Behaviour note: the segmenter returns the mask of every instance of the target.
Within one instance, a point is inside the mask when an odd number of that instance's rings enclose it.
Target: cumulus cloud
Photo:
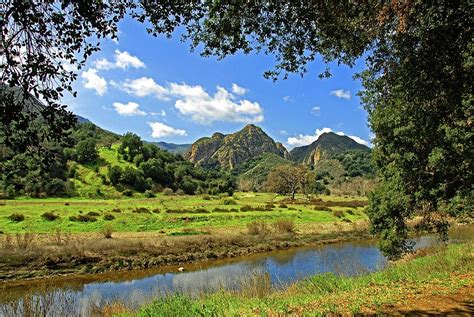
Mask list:
[[[288,96],[284,96],[283,99],[284,102],[294,102],[294,99],[290,96],[286,95]]]
[[[83,84],[85,88],[95,90],[98,95],[104,95],[107,90],[107,83],[105,79],[97,74],[97,70],[94,68],[90,68],[89,70],[85,71],[80,75],[83,79]]]
[[[247,93],[248,89],[241,87],[234,83],[232,85],[232,92],[238,95],[243,95]]]
[[[293,137],[289,137],[287,140],[288,145],[292,147],[309,145],[310,144],[317,140],[321,135],[325,133],[332,132],[332,129],[326,127],[321,129],[316,129],[315,134],[313,135],[306,135],[298,134],[297,136]],[[347,136],[352,139],[356,142],[364,145],[369,146],[370,144],[369,142],[359,137],[351,135],[346,135],[345,133],[341,132],[334,132],[339,135],[343,136]]]
[[[153,78],[145,77],[132,80],[127,80],[121,84],[113,82],[110,83],[134,96],[138,97],[153,96],[158,99],[163,100],[168,100],[175,99],[175,108],[182,114],[189,117],[194,121],[203,124],[210,124],[215,121],[225,121],[247,123],[257,123],[264,120],[263,110],[259,103],[239,98],[224,88],[217,85],[217,90],[215,94],[211,95],[200,85],[191,86],[185,83],[170,83],[165,86],[156,83]],[[237,91],[242,94],[242,88],[237,86],[238,88],[233,87],[233,91]]]
[[[146,77],[142,77],[137,79],[131,80],[127,79],[124,83],[118,86],[128,93],[134,96],[139,97],[143,97],[151,95],[158,99],[163,100],[169,100],[169,91],[164,87],[156,83],[153,78]],[[115,82],[114,85],[118,85]]]
[[[320,114],[320,110],[321,110],[319,106],[314,106],[311,110],[311,114],[313,114],[315,116],[319,116]]]
[[[329,94],[336,96],[337,98],[350,100],[351,98],[351,92],[348,90],[339,89],[337,90],[331,91],[331,93]]]
[[[215,121],[226,121],[248,123],[254,123],[263,121],[263,111],[260,105],[256,102],[252,102],[248,100],[235,100],[234,96],[225,89],[221,87],[217,86],[217,92],[212,96],[208,93],[200,86],[192,86],[185,84],[170,83],[170,93],[174,95],[179,99],[175,103],[175,107],[184,115],[189,116],[195,121],[202,124],[209,124]]]
[[[157,138],[169,136],[185,136],[187,135],[186,131],[181,129],[177,129],[167,125],[160,122],[148,122],[149,126],[152,128],[152,132],[151,136],[154,138]]]
[[[114,63],[104,58],[97,59],[94,63],[95,68],[102,70],[107,70],[117,68],[125,69],[130,67],[137,68],[146,68],[145,64],[138,58],[136,56],[132,56],[129,52],[125,51],[121,52],[120,50],[115,50],[114,59]]]
[[[127,104],[123,104],[118,102],[114,102],[113,105],[117,113],[122,116],[145,116],[146,112],[140,110],[139,108],[139,104],[134,102],[128,102]]]

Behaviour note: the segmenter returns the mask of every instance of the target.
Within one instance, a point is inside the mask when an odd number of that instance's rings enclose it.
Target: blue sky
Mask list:
[[[146,140],[180,143],[190,143],[203,136],[208,136],[215,132],[231,133],[240,129],[247,123],[253,123],[263,128],[269,135],[289,148],[308,144],[324,131],[330,130],[351,136],[359,142],[369,142],[371,133],[367,125],[367,113],[361,108],[359,98],[355,95],[361,87],[360,82],[353,80],[352,76],[364,66],[363,61],[359,61],[354,68],[332,65],[333,76],[328,79],[319,79],[318,75],[325,67],[319,60],[310,65],[309,71],[303,78],[295,74],[286,79],[275,82],[263,78],[263,72],[273,68],[274,58],[270,56],[252,54],[248,55],[238,54],[219,61],[215,58],[202,58],[198,51],[190,52],[188,43],[182,43],[177,36],[170,39],[163,37],[155,38],[147,34],[142,24],[126,19],[119,26],[119,41],[106,40],[102,44],[102,50],[89,58],[87,65],[80,73],[74,88],[78,91],[78,98],[67,97],[65,101],[74,112],[111,131],[122,134],[129,131],[136,133]]]

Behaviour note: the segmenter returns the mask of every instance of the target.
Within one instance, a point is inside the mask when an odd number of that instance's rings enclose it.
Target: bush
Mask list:
[[[103,218],[104,218],[104,220],[110,221],[115,219],[115,216],[111,214],[105,214]]]
[[[168,196],[172,196],[174,193],[173,189],[169,188],[165,188],[163,191],[163,195]]]
[[[223,204],[226,205],[237,205],[236,201],[234,199],[230,198],[227,198],[223,200]]]
[[[122,193],[122,195],[128,197],[132,197],[133,195],[133,191],[128,189],[126,191],[125,189]]]
[[[281,208],[288,208],[288,206],[286,204],[282,203],[278,206]]]
[[[185,193],[182,189],[178,189],[177,191],[176,189],[176,195],[182,196],[186,194]]]
[[[295,231],[295,225],[293,220],[291,219],[282,219],[284,220],[279,220],[273,224],[275,231],[281,233],[294,233]]]
[[[269,202],[267,202],[265,206],[266,209],[271,209],[275,208],[275,205],[273,203]]]
[[[314,208],[314,210],[319,211],[330,211],[328,212],[332,211],[329,207],[322,205],[316,205]]]
[[[211,199],[210,195],[205,194],[205,195],[202,196],[202,199],[205,200],[211,200]]]
[[[344,216],[344,211],[340,210],[335,210],[332,212],[334,216],[340,218]]]
[[[119,208],[115,208],[111,210],[112,212],[116,213],[120,213],[123,211]]]
[[[138,207],[133,210],[131,211],[134,213],[151,213],[149,209],[144,207]]]
[[[69,220],[75,222],[96,222],[97,220],[97,218],[88,214],[84,215],[71,216],[70,215]]]
[[[153,191],[149,190],[147,190],[144,192],[144,196],[147,198],[152,198],[156,197],[156,196]]]
[[[113,229],[111,225],[105,225],[102,229],[102,233],[104,237],[104,238],[109,239],[113,238],[112,237],[113,231]]]
[[[66,182],[60,179],[56,178],[54,178],[46,184],[45,189],[47,194],[53,196],[63,195],[65,193],[66,189]]]
[[[86,214],[89,216],[96,217],[100,215],[98,212],[93,212],[93,211]]]
[[[264,235],[268,233],[269,232],[267,224],[263,221],[254,221],[247,224],[247,226],[248,234],[255,235]]]
[[[52,212],[46,212],[42,214],[41,217],[45,220],[49,221],[53,221],[60,218],[60,216],[55,214]]]
[[[25,216],[21,214],[15,213],[11,214],[8,218],[10,220],[16,222],[20,222],[25,220]]]
[[[245,205],[240,207],[240,211],[243,212],[252,211],[253,209],[253,207],[249,205]]]

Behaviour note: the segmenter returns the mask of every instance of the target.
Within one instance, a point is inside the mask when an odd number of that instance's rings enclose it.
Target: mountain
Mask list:
[[[308,165],[315,165],[323,156],[328,157],[348,151],[353,150],[358,150],[370,152],[370,148],[364,145],[358,143],[349,137],[336,134],[332,132],[322,134],[316,141],[306,146],[296,147],[290,151],[290,153],[292,160],[298,163],[302,163]]]
[[[151,142],[154,144],[161,148],[161,149],[166,150],[172,153],[177,154],[184,154],[189,151],[190,147],[191,149],[191,144],[180,144],[170,143],[159,141],[161,142]]]
[[[277,143],[260,128],[252,124],[248,124],[240,131],[227,135],[220,133],[215,133],[210,137],[205,137],[198,140],[192,144],[190,151],[185,154],[185,158],[198,166],[218,168],[231,170],[237,167],[246,161],[266,153],[272,153],[283,158],[289,158],[289,153],[281,143]]]

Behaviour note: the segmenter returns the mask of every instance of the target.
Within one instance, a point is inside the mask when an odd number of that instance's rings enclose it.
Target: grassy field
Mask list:
[[[167,196],[161,193],[155,198],[89,199],[67,198],[33,199],[20,199],[3,201],[0,208],[0,280],[18,279],[62,274],[85,273],[97,273],[118,270],[126,270],[206,261],[313,244],[330,243],[355,239],[367,236],[367,215],[362,211],[366,201],[360,197],[298,197],[294,201],[267,193],[236,193],[231,197],[202,195],[198,196]]]
[[[472,311],[472,291],[474,287],[473,271],[474,249],[472,244],[450,245],[447,249],[427,251],[433,253],[397,263],[380,272],[354,277],[339,277],[333,274],[318,275],[295,284],[284,290],[273,290],[264,283],[265,278],[255,278],[243,290],[232,292],[224,290],[215,294],[205,295],[198,299],[194,299],[181,295],[177,295],[157,300],[137,311],[132,312],[118,303],[104,309],[125,316],[250,316],[316,315],[391,314],[397,313],[408,314],[436,313],[440,314],[467,315]]]
[[[255,221],[264,221],[270,224],[283,219],[292,219],[298,230],[309,230],[312,224],[321,223],[333,223],[365,221],[367,217],[363,211],[364,197],[345,197],[322,196],[312,202],[299,196],[295,202],[287,201],[284,197],[266,193],[235,193],[232,197],[203,195],[189,196],[167,196],[160,194],[155,198],[86,199],[76,198],[19,199],[2,201],[0,207],[0,231],[6,234],[25,233],[50,233],[59,230],[66,233],[99,232],[106,226],[112,227],[114,232],[145,232],[156,231],[172,235],[183,233],[191,233],[193,229],[197,234],[205,229],[214,229],[231,230],[245,228],[248,223]]]

